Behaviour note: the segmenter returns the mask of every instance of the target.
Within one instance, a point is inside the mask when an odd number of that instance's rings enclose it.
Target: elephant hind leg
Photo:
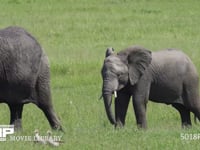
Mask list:
[[[186,82],[183,87],[183,93],[182,97],[184,101],[184,103],[190,111],[194,113],[195,117],[197,117],[200,121],[200,105],[199,88],[199,84],[198,79],[194,79],[196,80],[189,80],[191,81],[186,84]],[[195,122],[195,119],[194,120]]]
[[[40,85],[43,83],[39,83],[37,91],[38,94],[37,99],[38,103],[37,101],[37,106],[42,110],[48,120],[50,125],[51,125],[52,129],[61,129],[62,131],[61,125],[57,116],[53,108],[51,98],[50,90],[48,85]]]
[[[196,106],[195,106],[191,108],[191,110],[194,114],[194,122],[197,123],[196,120],[197,117],[200,122],[200,107]]]
[[[187,88],[190,90],[186,90],[185,94],[186,92],[185,100],[189,100],[190,101],[186,101],[186,104],[190,110],[194,113],[194,122],[195,124],[197,123],[196,120],[197,117],[199,121],[200,119],[200,101],[199,97],[198,88],[194,89],[195,88]],[[196,84],[195,82],[194,86]]]
[[[198,118],[194,113],[194,123],[197,124],[197,118]],[[200,121],[199,118],[198,120]]]
[[[52,106],[44,104],[38,104],[38,106],[43,112],[48,120],[50,125],[51,125],[52,129],[58,130],[62,130],[59,120],[56,115],[54,110]]]
[[[50,83],[49,78],[49,71],[44,69],[42,73],[40,75],[37,80],[36,89],[36,97],[37,101],[36,104],[43,112],[48,120],[50,125],[51,125],[52,129],[61,130],[62,130],[62,128],[59,120],[53,108],[51,97]]]
[[[21,120],[22,118],[23,104],[8,104],[10,111],[10,124],[14,125],[15,130],[19,130],[22,129],[22,125]]]
[[[190,114],[190,110],[185,107],[185,106],[181,104],[175,103],[176,104],[172,104],[172,105],[175,109],[179,111],[181,117],[182,127],[182,128],[186,128],[191,126],[192,125],[191,122]]]

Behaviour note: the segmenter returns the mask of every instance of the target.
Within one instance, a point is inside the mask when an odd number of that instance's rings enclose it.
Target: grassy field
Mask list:
[[[53,101],[55,109],[61,121],[66,133],[54,132],[55,135],[61,135],[64,142],[58,149],[118,149],[140,149],[155,150],[164,149],[168,150],[175,149],[199,149],[200,145],[199,140],[189,139],[184,140],[183,138],[192,135],[200,134],[200,123],[187,130],[181,129],[180,122],[180,118],[178,112],[170,106],[149,102],[147,111],[148,127],[148,131],[141,131],[137,129],[131,103],[127,115],[127,123],[124,129],[116,130],[109,124],[104,110],[103,101],[97,100],[101,94],[101,79],[100,72],[105,53],[106,48],[112,46],[118,51],[130,45],[141,45],[153,51],[155,51],[166,48],[176,48],[181,49],[190,56],[200,73],[200,10],[200,1],[196,0],[168,0],[164,1],[156,0],[103,0],[99,1],[91,0],[50,0],[46,1],[38,0],[0,0],[0,29],[14,24],[23,27],[33,34],[39,41],[49,57],[51,66],[51,85]],[[33,135],[34,129],[38,128],[43,136],[50,127],[42,112],[34,104],[28,104],[24,106],[23,119],[23,132],[17,133],[17,135]],[[8,142],[0,142],[0,149],[13,149],[18,150],[27,149],[31,150],[38,149],[50,149],[50,146],[35,144],[31,142],[20,141],[16,142],[6,141]],[[9,120],[9,112],[8,107],[4,104],[0,104],[0,124],[8,124]]]

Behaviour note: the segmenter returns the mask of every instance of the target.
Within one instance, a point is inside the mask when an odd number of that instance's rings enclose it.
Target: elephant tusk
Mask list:
[[[114,93],[115,98],[117,98],[117,92],[115,90]]]

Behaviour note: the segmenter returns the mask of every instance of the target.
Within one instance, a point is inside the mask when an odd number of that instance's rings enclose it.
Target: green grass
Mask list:
[[[0,0],[0,28],[15,25],[24,27],[36,37],[49,57],[51,68],[51,85],[53,101],[55,109],[62,122],[62,124],[66,132],[64,135],[58,132],[53,133],[57,135],[63,135],[62,139],[66,142],[59,147],[59,149],[145,149],[197,149],[200,147],[199,140],[181,140],[181,134],[200,133],[200,124],[194,125],[192,129],[185,130],[181,129],[179,113],[170,106],[149,102],[147,115],[148,119],[148,129],[145,131],[141,131],[136,128],[133,110],[131,104],[128,111],[126,125],[124,129],[116,130],[108,123],[104,109],[103,102],[98,100],[101,93],[101,79],[100,72],[105,53],[107,47],[112,46],[118,51],[125,48],[130,45],[142,45],[150,50],[155,51],[166,48],[176,48],[181,49],[188,54],[200,73],[200,30],[199,26],[200,22],[199,15],[200,1],[196,0],[168,0],[164,1],[156,0],[103,0],[99,1],[91,0],[50,0],[46,1],[38,0]],[[34,104],[29,104],[24,107],[23,118],[23,132],[17,133],[17,135],[33,135],[33,131],[37,128],[45,135],[50,126],[42,113]],[[31,143],[33,142],[8,142],[0,142],[0,149],[49,149],[52,147]],[[8,124],[9,120],[9,114],[8,107],[4,104],[0,104],[0,124]]]

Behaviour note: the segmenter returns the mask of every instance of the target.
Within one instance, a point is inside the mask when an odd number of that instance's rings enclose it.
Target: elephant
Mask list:
[[[148,100],[159,103],[163,103],[168,105],[172,105],[180,114],[181,120],[181,124],[183,128],[191,126],[190,112],[194,113],[194,115],[200,120],[200,113],[199,84],[198,73],[190,58],[180,50],[174,49],[166,49],[159,51],[153,52],[141,46],[131,46],[117,53],[115,53],[113,48],[108,48],[106,52],[106,56],[101,70],[101,74],[103,82],[102,91],[102,95],[107,116],[110,123],[116,127],[123,127],[125,124],[125,119],[129,102],[132,96],[132,101],[137,124],[137,128],[147,129],[146,113],[147,105]],[[113,114],[112,105],[112,99],[113,93],[115,96],[115,115]]]
[[[0,103],[5,103],[8,105],[10,112],[10,124],[13,125],[16,130],[22,129],[22,113],[24,104],[31,103],[35,104],[42,110],[49,122],[52,128],[58,130],[62,130],[61,124],[55,112],[53,107],[51,98],[50,81],[50,68],[47,55],[45,54],[37,40],[29,33],[24,29],[20,27],[15,26],[11,26],[0,30]]]

